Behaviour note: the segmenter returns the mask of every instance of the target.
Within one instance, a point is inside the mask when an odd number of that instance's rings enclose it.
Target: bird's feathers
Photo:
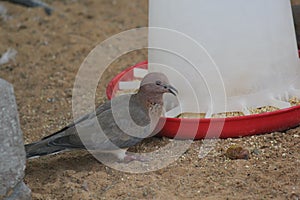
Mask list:
[[[84,116],[57,132],[44,138],[40,141],[36,143],[25,145],[27,158],[34,156],[45,155],[73,149],[84,149],[107,152],[108,151],[117,151],[121,149],[126,149],[136,144],[144,139],[144,138],[152,136],[154,128],[155,128],[161,115],[163,103],[162,97],[164,93],[174,93],[175,88],[168,85],[168,81],[166,76],[160,73],[150,73],[142,80],[140,88],[137,94],[129,95],[122,95],[114,98],[98,107],[95,111]]]
[[[86,115],[55,133],[44,138],[39,142],[38,142],[24,146],[26,147],[27,158],[37,154],[45,155],[54,152],[66,149],[76,149],[80,148],[83,149],[87,148],[90,150],[99,150],[108,151],[115,150],[119,148],[127,148],[134,145],[142,140],[143,138],[132,136],[126,133],[119,127],[114,118],[112,108],[113,103],[115,111],[122,117],[127,115],[124,112],[124,105],[129,97],[129,111],[131,116],[134,116],[133,119],[124,119],[125,122],[133,120],[137,124],[140,126],[147,126],[150,122],[150,120],[146,109],[140,108],[141,106],[135,100],[136,96],[123,95],[118,97],[117,97],[112,101],[108,101],[97,108],[95,112]]]

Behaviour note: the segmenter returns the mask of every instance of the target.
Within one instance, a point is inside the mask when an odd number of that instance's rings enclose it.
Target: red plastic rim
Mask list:
[[[191,119],[169,118],[161,118],[161,121],[165,122],[159,134],[161,136],[172,138],[176,137],[178,139],[187,139],[220,138],[230,138],[248,136],[285,130],[300,125],[300,105],[292,107],[271,112],[236,117],[220,118],[211,118]],[[124,80],[133,80],[133,68],[140,68],[147,69],[147,60],[124,70],[111,80],[106,90],[107,96],[110,100],[118,89],[118,84],[121,78]],[[223,122],[225,123],[220,134],[217,130],[215,134],[212,132],[207,136],[208,129]],[[184,134],[177,135],[178,130],[181,123],[184,125]],[[195,136],[195,126],[197,126],[197,132]]]

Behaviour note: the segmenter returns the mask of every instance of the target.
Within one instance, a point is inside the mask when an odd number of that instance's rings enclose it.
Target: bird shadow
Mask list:
[[[25,173],[25,182],[30,182],[33,180],[38,180],[42,183],[53,183],[57,181],[60,177],[66,176],[66,173],[70,172],[81,173],[97,172],[101,171],[110,174],[114,173],[114,169],[112,169],[103,164],[99,161],[91,154],[89,152],[84,150],[78,151],[72,151],[59,154],[55,155],[44,156],[39,158],[31,159],[27,160],[26,168]],[[155,137],[146,139],[139,144],[129,149],[130,152],[149,152],[155,149],[159,146],[163,146],[167,144],[168,140],[161,138]],[[107,153],[107,158],[112,162],[119,162],[116,158],[108,154]]]

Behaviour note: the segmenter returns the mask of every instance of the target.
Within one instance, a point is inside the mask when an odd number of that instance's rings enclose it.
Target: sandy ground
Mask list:
[[[195,141],[190,147],[177,161],[166,167],[157,171],[139,174],[125,173],[108,167],[100,163],[84,151],[72,152],[29,160],[27,164],[25,182],[31,187],[33,199],[139,199],[295,199],[300,199],[300,128],[296,128],[287,131],[237,139],[217,140],[217,144],[209,154],[202,159],[197,158],[202,141]],[[83,60],[96,45],[111,36],[125,30],[133,28],[147,26],[147,0],[48,0],[49,4],[57,9],[52,16],[47,16],[42,9],[33,9],[25,8],[5,2],[1,2],[8,10],[8,19],[0,19],[0,35],[1,41],[0,52],[5,52],[9,47],[17,50],[18,54],[15,60],[7,64],[0,66],[0,77],[6,79],[14,85],[25,143],[32,142],[60,129],[72,121],[71,101],[72,97],[72,90],[76,74]],[[96,104],[103,102],[106,97],[104,91],[108,81],[123,69],[134,64],[147,59],[147,53],[144,49],[123,56],[112,64],[105,74],[98,87],[96,99]],[[233,144],[238,144],[251,151],[249,160],[230,160],[224,156],[226,149]],[[163,146],[168,143],[168,139],[162,138],[154,138],[146,141],[131,150],[136,151],[145,151],[154,150]]]

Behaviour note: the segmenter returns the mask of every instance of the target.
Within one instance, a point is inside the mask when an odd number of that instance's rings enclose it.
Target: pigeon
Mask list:
[[[31,158],[67,151],[79,149],[86,149],[90,151],[95,151],[103,153],[110,153],[114,155],[121,161],[143,160],[143,158],[126,153],[128,148],[135,145],[140,142],[145,138],[155,135],[155,129],[163,112],[163,93],[170,93],[176,96],[178,92],[174,87],[170,85],[168,79],[164,74],[157,72],[153,72],[146,75],[141,82],[138,92],[134,94],[126,94],[114,97],[111,101],[107,101],[101,105],[93,112],[86,115],[55,133],[44,138],[37,142],[25,145],[26,157]],[[101,130],[96,128],[100,124]]]
[[[15,4],[19,4],[27,7],[41,7],[45,9],[43,10],[47,13],[45,14],[51,15],[51,14],[53,10],[49,5],[39,0],[6,0],[4,1],[8,1]]]

